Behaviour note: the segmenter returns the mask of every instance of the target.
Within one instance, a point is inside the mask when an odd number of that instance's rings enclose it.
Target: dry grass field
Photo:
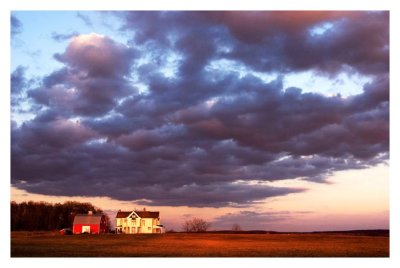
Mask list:
[[[11,257],[389,257],[389,236],[370,236],[346,234],[226,234],[204,233],[193,234],[181,233],[170,233],[158,235],[124,235],[120,234],[94,235],[76,235],[62,236],[54,232],[11,232]]]

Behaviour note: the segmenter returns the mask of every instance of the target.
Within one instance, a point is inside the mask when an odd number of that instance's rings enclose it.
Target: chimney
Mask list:
[[[88,211],[88,215],[93,215],[93,211]]]
[[[146,211],[146,208],[143,208],[143,211]]]

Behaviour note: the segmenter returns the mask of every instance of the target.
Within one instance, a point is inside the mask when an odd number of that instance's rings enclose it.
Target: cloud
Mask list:
[[[261,200],[277,196],[281,196],[306,191],[302,188],[276,187],[261,185],[252,185],[240,183],[221,183],[209,185],[199,185],[195,184],[172,187],[168,185],[162,185],[140,186],[140,192],[137,190],[139,186],[126,184],[124,188],[115,188],[112,182],[106,181],[99,181],[93,180],[88,177],[84,181],[92,185],[89,192],[95,195],[100,194],[121,200],[136,200],[136,204],[147,206],[179,206],[202,207],[245,207],[257,203]],[[52,167],[52,175],[55,176],[54,180],[46,182],[46,189],[44,189],[40,180],[29,184],[24,183],[24,189],[30,192],[39,192],[43,194],[56,195],[88,195],[88,191],[85,187],[77,189],[73,172],[64,171],[69,163],[68,161],[59,162],[49,160],[40,167]],[[57,170],[61,170],[68,173],[73,178],[66,180],[58,180]]]
[[[279,69],[279,71],[297,71],[313,69],[328,73],[338,72],[348,65],[362,73],[370,74],[380,72],[387,72],[389,67],[388,63],[389,55],[388,43],[389,31],[389,19],[388,12],[348,12],[314,11],[242,12],[227,11],[222,14],[211,12],[211,16],[219,19],[238,40],[232,47],[231,51],[227,53],[228,57],[242,62],[257,70],[268,71]],[[317,27],[321,27],[329,23],[332,27],[318,35],[314,35],[310,32]],[[371,35],[371,30],[378,34]],[[252,49],[253,53],[247,53]],[[266,47],[273,49],[262,49]]]
[[[61,42],[67,40],[68,40],[79,35],[79,33],[75,31],[67,34],[63,34],[55,32],[52,32],[51,36],[53,40],[58,41],[56,42]]]
[[[76,17],[82,20],[83,21],[85,25],[92,28],[93,26],[93,24],[90,18],[90,17],[85,15],[80,12],[77,12]]]
[[[91,138],[95,137],[95,133],[78,122],[74,122],[70,120],[61,118],[51,118],[53,119],[37,117],[29,123],[22,126],[19,135],[15,135],[15,138],[21,141],[17,144],[22,148],[26,147],[39,150],[44,149],[46,150],[50,148],[62,149],[85,141]],[[36,142],[42,145],[37,147],[36,146]]]
[[[110,38],[93,33],[92,34],[75,36],[71,41],[66,50],[63,54],[57,55],[57,59],[67,64],[72,68],[87,73],[87,75],[96,77],[101,76],[118,76],[125,75],[129,72],[130,64],[130,60],[132,60],[134,56],[134,50],[115,42]]]
[[[10,94],[11,100],[11,107],[12,111],[16,111],[21,112],[24,110],[23,103],[26,99],[25,94],[27,90],[29,90],[30,85],[34,83],[36,79],[27,77],[27,73],[28,67],[19,65],[11,74],[10,81],[11,90]]]
[[[27,85],[25,74],[27,68],[22,66],[19,66],[12,72],[11,77],[11,94],[13,95],[17,95],[21,93]]]
[[[106,113],[112,109],[116,104],[117,99],[129,94],[133,94],[135,90],[130,84],[126,76],[128,75],[131,63],[135,55],[135,51],[106,37],[94,34],[76,36],[72,38],[64,53],[55,55],[58,60],[65,64],[64,68],[55,71],[43,79],[43,86],[29,91],[29,96],[33,98],[38,104],[49,106],[57,110],[64,115],[81,115],[85,116],[94,115],[101,115]]]
[[[218,228],[227,230],[231,230],[232,226],[238,223],[243,230],[269,230],[271,223],[286,221],[300,214],[308,214],[313,212],[307,211],[272,211],[262,212],[256,211],[244,210],[234,213],[228,213],[218,217],[213,220],[211,224],[214,228]]]
[[[23,26],[22,22],[15,16],[13,15],[11,15],[11,37],[13,37],[22,32]]]
[[[80,124],[67,119],[59,118],[55,118],[51,119],[47,118],[37,117],[28,124],[23,124],[21,127],[12,129],[12,147],[11,145],[12,155],[11,159],[12,165],[12,172],[17,173],[19,179],[27,178],[32,183],[43,178],[50,179],[48,182],[59,179],[63,180],[64,176],[68,176],[75,171],[75,162],[76,160],[66,157],[66,151],[71,150],[78,145],[85,142],[90,139],[96,137],[96,134],[91,130]],[[29,155],[24,154],[29,151]]]
[[[109,37],[93,33],[71,37],[64,52],[54,56],[64,66],[43,77],[39,86],[28,91],[28,100],[39,107],[34,119],[12,128],[12,185],[32,192],[60,195],[106,196],[121,200],[134,200],[141,204],[164,205],[186,205],[195,207],[250,206],[267,198],[307,190],[293,187],[279,188],[267,186],[267,182],[294,178],[322,182],[335,171],[366,168],[386,161],[389,153],[389,94],[387,12],[246,12],[115,12],[123,23],[119,31],[131,38],[127,44],[118,43]],[[304,91],[297,87],[284,88],[283,82],[285,75],[308,69],[334,80],[337,72],[364,74],[370,78],[362,92],[344,98],[339,95],[330,96]],[[91,187],[75,187],[82,182]]]

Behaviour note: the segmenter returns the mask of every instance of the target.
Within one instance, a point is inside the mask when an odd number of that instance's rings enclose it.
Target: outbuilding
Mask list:
[[[73,233],[75,234],[79,234],[84,233],[93,234],[106,233],[108,230],[108,225],[106,217],[104,214],[93,214],[92,211],[89,211],[88,214],[79,214],[75,215],[73,223]]]

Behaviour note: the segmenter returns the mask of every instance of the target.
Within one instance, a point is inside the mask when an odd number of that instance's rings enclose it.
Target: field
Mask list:
[[[125,235],[121,234],[89,235],[72,235],[62,236],[55,232],[11,232],[11,257],[389,257],[389,236],[377,236],[333,233],[299,234],[231,234],[209,233],[171,233],[156,235]]]

